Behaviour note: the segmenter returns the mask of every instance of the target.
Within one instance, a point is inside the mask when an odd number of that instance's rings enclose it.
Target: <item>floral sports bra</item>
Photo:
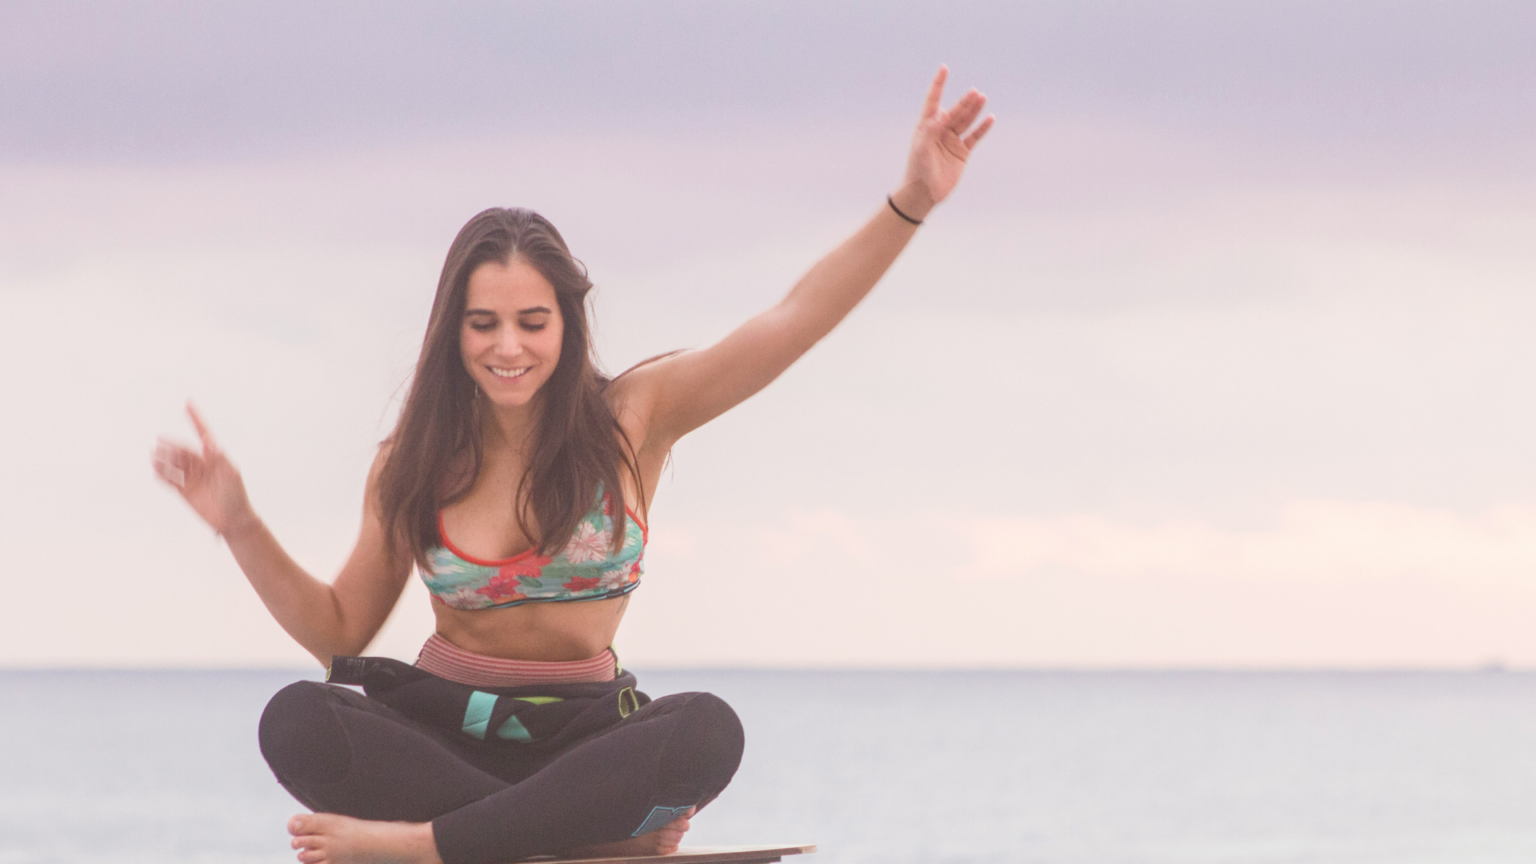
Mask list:
[[[441,511],[438,518],[439,536],[443,545],[427,550],[430,572],[422,571],[422,578],[435,600],[458,610],[475,610],[513,606],[538,601],[570,601],[606,599],[621,596],[636,588],[643,573],[643,553],[648,531],[632,511],[626,509],[625,536],[618,554],[611,553],[613,521],[610,511],[612,505],[599,486],[596,504],[577,524],[576,529],[566,546],[552,558],[532,549],[511,558],[496,560],[477,559],[456,548],[443,529]]]

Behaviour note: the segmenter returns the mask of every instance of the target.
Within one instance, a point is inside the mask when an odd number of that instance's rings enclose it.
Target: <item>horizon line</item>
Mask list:
[[[1132,666],[1128,665],[1022,665],[886,666],[732,665],[638,665],[625,667],[652,673],[916,673],[939,674],[1003,673],[1054,674],[1443,674],[1536,673],[1536,666],[1513,665],[1500,662],[1488,662],[1474,665],[1197,665]],[[198,673],[209,672],[318,674],[324,670],[308,666],[254,665],[11,665],[0,663],[0,673],[95,673],[112,672],[135,673]]]

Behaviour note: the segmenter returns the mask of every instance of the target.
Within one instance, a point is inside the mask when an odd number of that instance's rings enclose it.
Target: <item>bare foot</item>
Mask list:
[[[293,835],[291,846],[299,851],[297,857],[302,864],[425,864],[443,864],[438,855],[430,823],[368,821],[335,814],[299,814],[288,821],[288,832]]]
[[[665,826],[649,833],[621,841],[584,847],[563,853],[565,858],[591,858],[666,855],[677,851],[684,835],[690,828],[689,818],[696,813],[696,808],[690,808],[684,814]]]

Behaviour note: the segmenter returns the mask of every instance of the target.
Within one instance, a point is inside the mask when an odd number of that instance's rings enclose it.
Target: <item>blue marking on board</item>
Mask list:
[[[682,815],[694,805],[688,804],[677,807],[670,807],[656,806],[632,835],[636,837],[649,832],[660,829]]]

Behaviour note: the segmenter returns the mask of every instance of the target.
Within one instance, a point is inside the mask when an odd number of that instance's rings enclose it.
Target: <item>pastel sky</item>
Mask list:
[[[647,576],[618,639],[629,664],[760,666],[1338,667],[1536,665],[1536,339],[1535,7],[1525,3],[1088,3],[8,3],[0,8],[0,380],[0,665],[303,666],[309,659],[271,621],[221,544],[148,470],[156,435],[189,436],[180,406],[195,399],[242,470],[258,510],[298,560],[329,579],[355,540],[363,478],[411,368],[446,245],[467,218],[488,205],[529,205],[554,220],[595,277],[599,352],[610,371],[671,348],[705,345],[782,294],[804,270],[877,208],[897,178],[925,82],[940,61],[951,65],[953,88],[981,87],[1000,119],[961,184],[863,308],[770,389],[680,444],[653,509]],[[410,659],[432,627],[424,591],[413,585],[371,651]]]

